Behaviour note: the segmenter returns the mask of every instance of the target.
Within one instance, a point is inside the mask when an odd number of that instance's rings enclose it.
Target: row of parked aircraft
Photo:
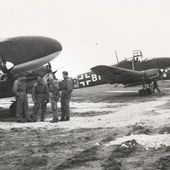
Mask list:
[[[10,97],[13,96],[12,88],[15,78],[17,74],[23,72],[26,76],[26,80],[28,88],[30,90],[40,72],[47,80],[49,74],[55,74],[51,71],[51,67],[48,63],[56,57],[57,57],[62,50],[62,45],[57,41],[53,39],[45,37],[33,36],[24,36],[22,37],[16,37],[7,39],[0,42],[0,98]],[[138,85],[142,85],[143,87],[140,91],[140,93],[150,94],[151,92],[150,84],[155,80],[160,80],[167,71],[170,66],[170,58],[155,58],[148,60],[143,60],[142,52],[139,49],[133,52],[133,56],[131,60],[126,59],[112,66],[100,65],[91,68],[91,71],[77,76],[78,77],[73,78],[74,84],[74,88],[80,88],[94,86],[104,84],[122,84],[126,87],[134,86]],[[13,112],[14,102],[10,107]]]

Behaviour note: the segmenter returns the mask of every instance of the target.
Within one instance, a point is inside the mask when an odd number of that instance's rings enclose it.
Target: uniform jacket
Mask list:
[[[49,93],[48,86],[44,83],[40,85],[37,83],[35,83],[32,90],[32,97],[33,101],[35,101],[40,98],[43,98],[41,99],[45,100],[49,101]]]
[[[25,82],[21,80],[22,81],[16,80],[14,82],[13,88],[13,92],[15,95],[16,96],[20,96],[21,94],[26,93],[26,89],[27,91],[26,87],[26,83]]]
[[[73,90],[73,80],[72,79],[68,77],[69,78],[64,78],[66,79],[62,80],[61,85],[62,95],[70,95]]]
[[[56,96],[59,96],[60,95],[59,91],[60,89],[59,88],[59,84],[57,80],[53,80],[52,83],[49,84],[49,92]]]

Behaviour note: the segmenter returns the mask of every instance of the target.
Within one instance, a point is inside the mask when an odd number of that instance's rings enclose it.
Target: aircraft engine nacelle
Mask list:
[[[6,61],[5,61],[4,57],[0,57],[0,81],[6,81],[7,80],[10,73],[10,72],[14,66],[14,64],[10,62]]]
[[[0,69],[0,81],[6,81],[8,77],[7,78],[7,74],[4,74]]]
[[[0,81],[6,81],[8,79],[10,72],[10,71],[14,66],[14,64],[10,62],[7,61],[7,63],[3,58],[3,61],[1,57],[1,59],[0,64]]]
[[[160,77],[160,73],[159,69],[151,69],[144,71],[144,78],[146,82],[150,82],[156,79],[159,79]]]
[[[169,69],[160,69],[160,75],[161,79],[167,79],[169,76]]]

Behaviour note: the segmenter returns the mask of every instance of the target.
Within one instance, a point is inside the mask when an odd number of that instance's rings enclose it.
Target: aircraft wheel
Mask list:
[[[12,117],[16,117],[16,101],[14,101],[10,106],[9,111]]]
[[[142,89],[141,90],[140,88],[139,93],[141,96],[150,95],[152,94],[152,90],[149,88],[145,89],[146,90]]]
[[[138,92],[140,96],[142,96],[146,95],[145,91],[142,89],[141,88]]]
[[[147,95],[151,95],[152,93],[151,89],[149,88],[146,89]]]

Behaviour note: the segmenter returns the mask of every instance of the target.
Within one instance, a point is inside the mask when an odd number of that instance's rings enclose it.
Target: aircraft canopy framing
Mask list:
[[[138,58],[143,58],[143,55],[141,50],[133,50],[133,59]]]

